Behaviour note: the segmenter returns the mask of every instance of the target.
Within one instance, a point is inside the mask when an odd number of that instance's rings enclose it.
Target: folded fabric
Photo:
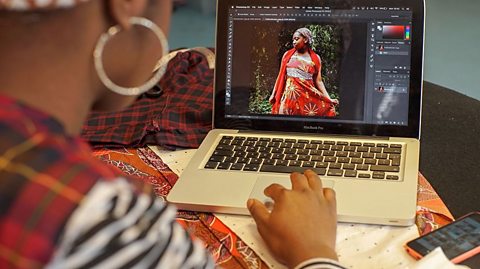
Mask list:
[[[171,53],[172,58],[168,63],[166,72],[157,86],[138,98],[133,105],[123,111],[117,112],[91,112],[83,128],[82,137],[94,147],[141,147],[148,144],[159,145],[170,148],[175,147],[193,148],[198,147],[205,136],[212,127],[212,101],[214,56],[212,50],[204,48],[192,48],[192,49],[176,51]]]

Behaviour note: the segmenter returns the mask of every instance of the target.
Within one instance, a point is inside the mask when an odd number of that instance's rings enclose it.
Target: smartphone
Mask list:
[[[434,231],[406,243],[405,247],[408,253],[418,260],[440,246],[448,259],[455,263],[459,263],[479,253],[480,253],[480,212],[472,212]]]

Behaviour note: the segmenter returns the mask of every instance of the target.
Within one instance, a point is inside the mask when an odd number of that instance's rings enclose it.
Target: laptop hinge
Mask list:
[[[239,130],[238,134],[246,134],[274,136],[296,136],[316,138],[323,137],[327,137],[337,139],[341,138],[348,139],[358,139],[362,140],[366,139],[373,140],[389,140],[391,137],[381,136],[375,136],[359,135],[337,134],[314,133],[304,133],[290,132],[268,131],[243,130]]]

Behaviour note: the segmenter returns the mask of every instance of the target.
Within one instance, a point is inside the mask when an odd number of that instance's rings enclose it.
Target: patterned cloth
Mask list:
[[[88,268],[96,267],[125,268],[135,267],[144,268],[212,268],[214,263],[199,240],[192,240],[183,228],[173,220],[177,209],[167,205],[155,196],[151,184],[144,184],[140,181],[118,177],[121,173],[119,169],[106,165],[94,157],[88,145],[78,138],[67,136],[61,124],[42,112],[0,96],[0,264],[0,268]]]
[[[241,240],[235,233],[212,214],[180,211],[177,216],[177,221],[193,235],[203,241],[213,255],[217,265],[226,268],[268,268],[258,255]],[[119,149],[115,150],[101,149],[95,150],[94,154],[106,163],[119,167],[127,174],[139,176],[142,181],[152,184],[156,194],[164,198],[176,182],[179,177],[152,151],[148,147],[136,149]],[[451,222],[453,218],[445,205],[425,178],[419,173],[418,205],[419,209],[417,213],[417,227],[422,234]]]
[[[129,108],[122,112],[99,112],[91,113],[81,135],[95,147],[141,147],[151,143],[168,147],[198,147],[205,136],[212,127],[212,110],[213,70],[204,54],[197,51],[179,52],[169,63],[165,75],[159,83],[158,88],[142,96]]]
[[[99,178],[110,179],[116,176],[115,172],[105,167],[103,163],[91,157],[91,152],[87,144],[74,137],[66,137],[63,128],[60,123],[40,112],[19,104],[8,98],[0,96],[0,243],[0,268],[8,268],[12,266],[20,268],[39,268],[49,260],[68,217],[78,205],[83,198],[85,193],[92,188]]]

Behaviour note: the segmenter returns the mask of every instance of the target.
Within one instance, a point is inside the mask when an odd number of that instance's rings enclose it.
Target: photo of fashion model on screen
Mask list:
[[[262,50],[256,54],[259,58],[256,63],[255,74],[256,79],[252,88],[255,92],[251,95],[250,106],[250,112],[265,114],[300,116],[331,117],[339,116],[338,108],[340,104],[338,90],[338,52],[334,45],[341,42],[339,32],[336,26],[311,24],[311,25],[299,25],[295,28],[287,27],[277,35],[280,49],[276,51],[266,52]],[[327,69],[324,69],[323,54],[327,59]],[[266,38],[260,28],[257,34],[261,37]]]

